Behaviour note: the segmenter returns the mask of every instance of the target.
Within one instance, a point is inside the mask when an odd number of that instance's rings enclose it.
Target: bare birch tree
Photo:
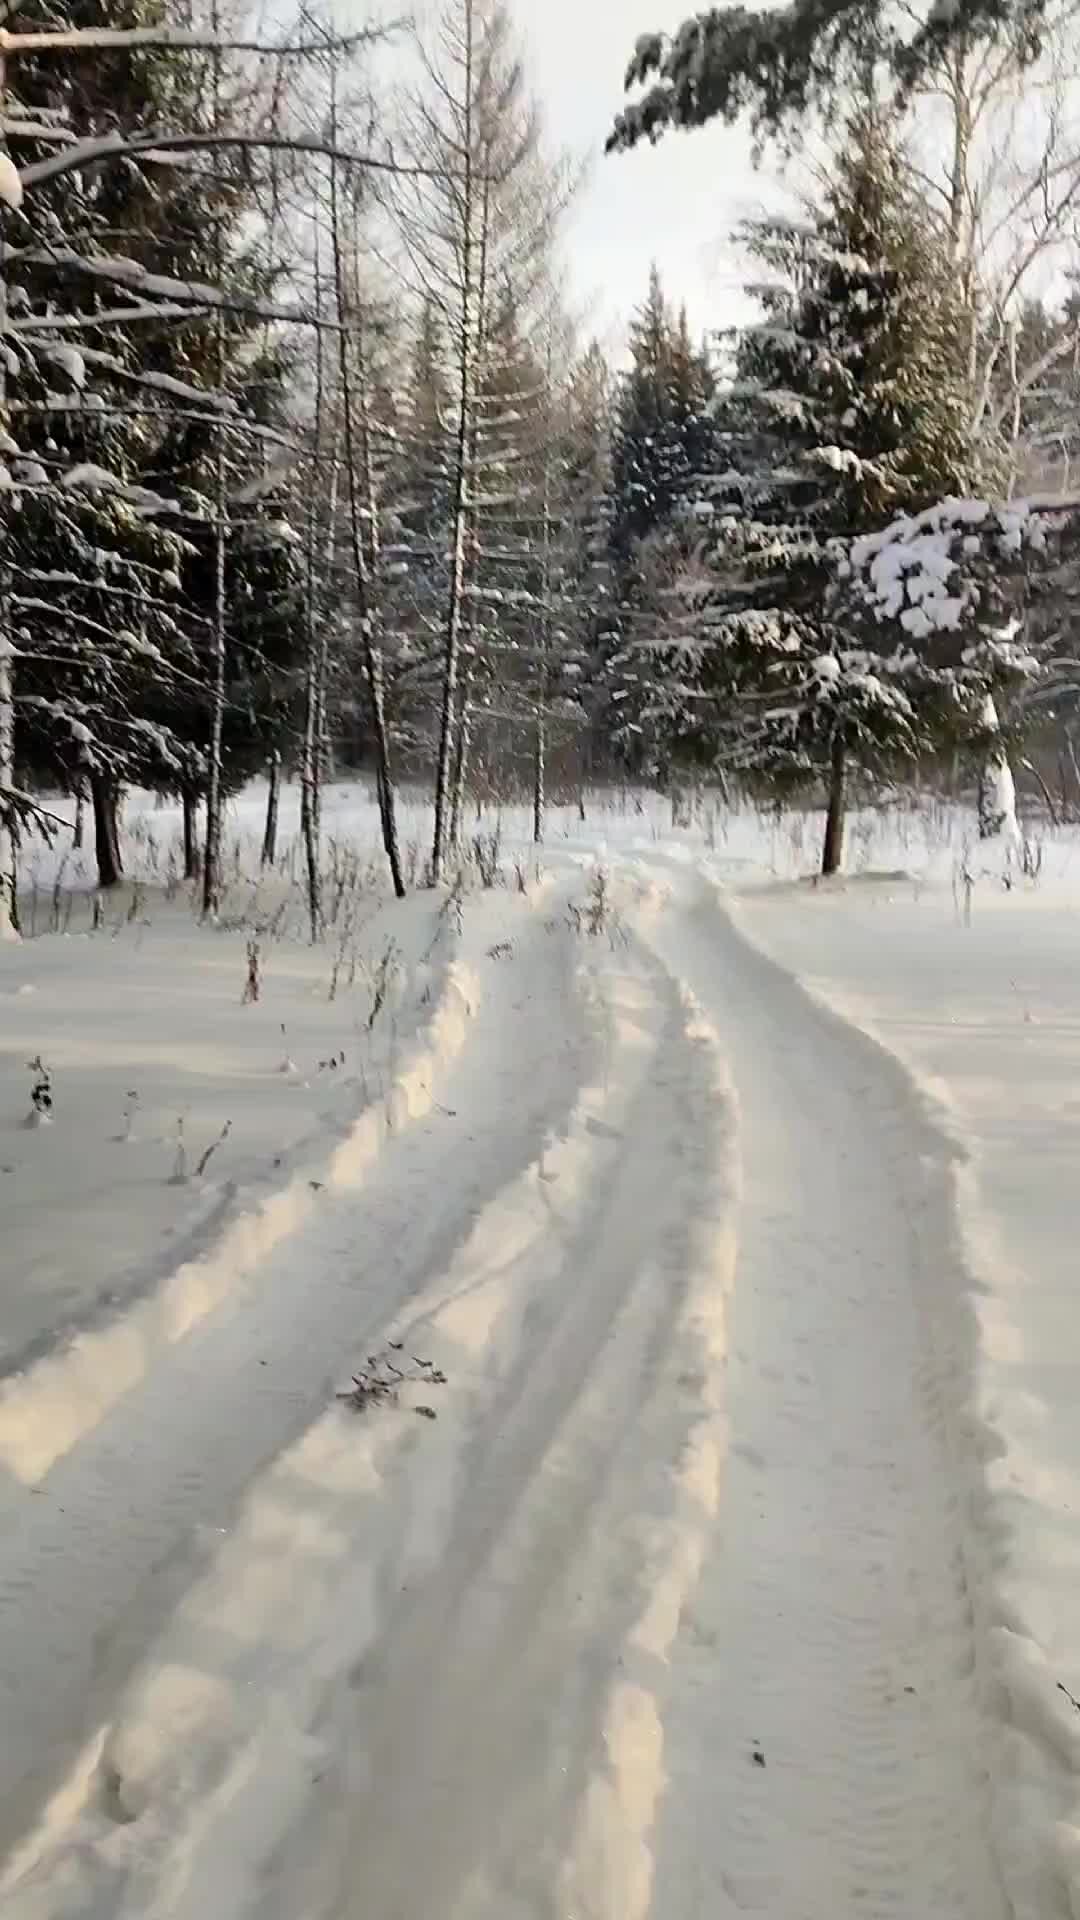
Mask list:
[[[523,72],[505,9],[487,0],[454,0],[443,14],[433,43],[420,47],[422,78],[401,106],[402,146],[412,174],[395,196],[394,210],[404,269],[415,295],[433,302],[443,329],[453,370],[447,564],[435,777],[435,820],[431,867],[433,880],[441,880],[453,834],[454,798],[463,786],[468,751],[470,660],[470,586],[478,564],[479,514],[486,499],[478,483],[483,431],[479,410],[490,359],[493,304],[509,301],[523,314],[543,280],[552,233],[567,194],[568,169],[545,159],[539,116],[525,93]]]

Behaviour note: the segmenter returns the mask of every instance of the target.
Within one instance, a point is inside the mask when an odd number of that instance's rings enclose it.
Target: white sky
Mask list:
[[[580,306],[586,331],[598,333],[608,347],[618,349],[627,317],[644,296],[650,263],[655,258],[672,302],[686,300],[694,332],[725,324],[746,310],[739,303],[740,267],[727,239],[734,222],[778,197],[766,173],[753,170],[747,131],[714,126],[690,133],[669,134],[660,144],[606,157],[603,142],[623,99],[623,74],[639,32],[670,29],[696,9],[691,0],[511,0],[527,50],[529,79],[544,108],[551,142],[589,160],[588,172],[568,221],[565,248],[575,306]]]

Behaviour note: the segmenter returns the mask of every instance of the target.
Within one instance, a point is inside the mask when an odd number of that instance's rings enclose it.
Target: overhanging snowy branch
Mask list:
[[[70,248],[38,246],[8,249],[5,254],[5,265],[51,266],[60,271],[80,272],[91,278],[166,301],[169,305],[133,317],[171,318],[190,315],[208,309],[237,314],[261,321],[319,327],[324,332],[338,332],[339,322],[297,308],[279,307],[206,284],[152,273],[125,256],[86,256]],[[35,316],[19,322],[10,330],[21,333],[51,326],[52,316]],[[56,325],[74,324],[61,315]],[[98,323],[103,316],[93,316]]]
[[[444,169],[402,164],[390,159],[339,147],[319,135],[299,133],[295,135],[268,133],[160,133],[131,137],[118,133],[80,142],[21,170],[20,178],[24,191],[111,158],[163,158],[203,151],[246,150],[256,149],[304,154],[333,161],[346,168],[360,168],[397,177],[441,179],[447,177]]]
[[[326,32],[313,39],[275,43],[257,39],[232,37],[193,29],[155,28],[112,29],[100,28],[14,32],[0,28],[0,54],[64,52],[86,50],[164,49],[249,52],[270,57],[312,57],[332,51],[346,52],[378,41],[406,24],[403,20],[358,29],[346,34]]]

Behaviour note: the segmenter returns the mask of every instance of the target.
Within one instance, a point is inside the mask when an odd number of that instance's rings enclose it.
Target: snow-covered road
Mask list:
[[[759,1911],[782,1920],[823,1920],[829,1915],[967,1916],[995,1920],[1006,1913],[988,1843],[987,1753],[974,1696],[976,1581],[964,1519],[970,1464],[960,1457],[954,1416],[969,1400],[960,1335],[960,1271],[943,1144],[925,1124],[902,1074],[875,1046],[812,1004],[794,981],[743,944],[708,892],[686,881],[687,911],[657,918],[657,947],[711,1009],[738,1093],[742,1177],[727,1389],[731,1439],[718,1533],[677,1649],[673,1683],[671,1783],[657,1840],[657,1912],[671,1918]]]
[[[464,1048],[438,1073],[431,1112],[390,1141],[358,1192],[333,1195],[242,1294],[202,1320],[33,1489],[5,1488],[0,1618],[3,1911],[14,1920],[247,1920],[719,1920],[749,1912],[775,1920],[1006,1920],[990,1838],[989,1728],[980,1717],[977,1541],[970,1534],[962,1259],[951,1210],[948,1156],[897,1065],[745,944],[704,879],[642,858],[614,877],[615,909],[595,936],[570,934],[563,897],[582,902],[583,878],[559,881],[533,903],[478,911],[465,950],[480,986]],[[393,1337],[446,1372],[432,1425],[405,1408],[354,1416],[326,1400],[328,1376]]]

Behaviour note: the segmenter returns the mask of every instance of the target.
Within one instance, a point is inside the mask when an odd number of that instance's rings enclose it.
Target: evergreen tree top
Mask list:
[[[777,9],[756,9],[734,4],[693,14],[671,35],[657,32],[640,35],[624,78],[627,90],[640,89],[639,96],[618,116],[607,143],[609,151],[630,149],[643,139],[655,141],[670,129],[693,129],[717,118],[732,124],[745,114],[763,138],[797,134],[799,122],[814,110],[832,111],[851,81],[875,67],[887,66],[902,90],[910,90],[958,43],[988,38],[1012,39],[1025,59],[1033,59],[1039,51],[1044,0],[931,0],[918,11],[887,8],[884,0],[795,0]]]

